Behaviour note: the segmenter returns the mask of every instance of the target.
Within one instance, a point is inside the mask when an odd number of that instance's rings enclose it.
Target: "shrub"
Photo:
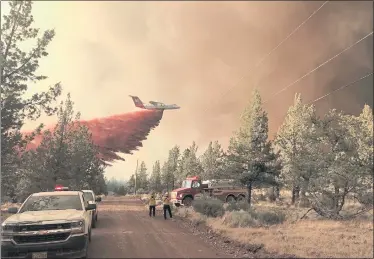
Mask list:
[[[233,211],[229,213],[228,213],[224,219],[223,222],[224,224],[234,228],[241,227],[254,227],[259,226],[259,224],[257,220],[253,217],[252,217],[251,213],[250,213],[246,211]]]
[[[238,211],[242,210],[244,211],[248,211],[250,208],[249,204],[245,201],[242,201],[238,202],[233,202],[228,204],[226,208],[227,211]]]
[[[357,198],[360,203],[365,206],[373,206],[373,192],[366,192],[368,193],[363,193],[359,195],[358,196]]]
[[[277,197],[273,188],[269,188],[267,191],[267,197],[270,202],[274,202],[276,201]]]
[[[146,194],[146,191],[142,188],[140,188],[135,192],[140,195],[145,194]]]
[[[301,197],[299,201],[298,206],[301,208],[307,208],[311,206],[311,204],[308,198],[306,197]]]
[[[202,197],[201,199],[193,201],[192,205],[195,211],[202,214],[207,216],[208,217],[219,217],[223,215],[224,214],[224,210],[223,203],[221,200],[209,198],[207,197]]]
[[[264,211],[266,212],[257,213],[257,218],[261,223],[263,225],[273,225],[280,224],[284,222],[286,218],[285,214],[279,211],[278,212]]]
[[[227,214],[224,219],[223,223],[231,227],[254,227],[274,225],[283,223],[286,217],[284,213],[280,212],[273,212],[269,211],[263,212],[259,212],[252,209],[246,211],[233,211]]]
[[[253,198],[258,201],[266,201],[266,196],[264,194],[260,193],[261,194],[256,195],[255,194]]]

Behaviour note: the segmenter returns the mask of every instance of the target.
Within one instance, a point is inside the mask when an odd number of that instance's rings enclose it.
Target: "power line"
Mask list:
[[[323,66],[336,58],[353,47],[367,38],[373,34],[373,31],[368,34],[354,43],[327,60],[312,70],[308,72],[304,75],[285,87],[279,91],[275,93],[264,102],[264,104],[268,102],[274,97],[287,89],[300,81],[314,72]]]
[[[362,80],[368,77],[373,75],[373,72],[371,72],[362,77],[341,87],[330,92],[329,93],[322,96],[316,99],[315,100],[308,103],[306,104],[311,104],[316,102],[336,92],[353,85]]]
[[[309,105],[319,101],[334,93],[346,88],[354,85],[360,81],[373,75],[373,72],[371,72],[367,74],[358,79],[340,87],[314,100],[307,103],[307,105]],[[287,112],[283,115],[283,119],[286,115],[287,117]],[[279,116],[278,118],[280,118]]]
[[[297,27],[285,38],[275,47],[262,58],[261,58],[259,62],[256,63],[254,67],[250,68],[248,72],[249,72],[253,69],[256,68],[267,58],[275,51],[285,42],[294,34],[306,23],[326,4],[330,1],[326,1],[318,8],[307,18]],[[221,99],[241,82],[244,78],[248,76],[248,73],[247,75],[243,75],[233,86],[227,89],[217,100],[217,101]],[[205,112],[210,108],[208,107],[203,111]]]

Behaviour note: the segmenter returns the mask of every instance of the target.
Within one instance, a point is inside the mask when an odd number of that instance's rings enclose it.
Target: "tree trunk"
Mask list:
[[[335,186],[334,189],[334,196],[333,200],[334,204],[333,203],[334,208],[333,206],[334,210],[334,212],[337,216],[339,213],[339,195],[340,197],[339,193],[340,195],[339,187]]]
[[[292,204],[296,204],[295,203],[299,198],[300,190],[299,186],[293,186],[292,193]]]
[[[250,209],[251,205],[251,198],[252,186],[252,182],[249,182],[247,185],[247,190],[248,194],[247,197],[247,201]]]
[[[275,189],[275,195],[278,200],[280,197],[280,190],[279,186],[276,186]]]
[[[293,186],[292,191],[292,197],[291,204],[294,205],[296,200],[295,195],[295,189]]]

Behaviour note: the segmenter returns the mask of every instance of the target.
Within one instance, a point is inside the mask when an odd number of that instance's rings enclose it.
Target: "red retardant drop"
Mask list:
[[[100,151],[99,156],[104,161],[109,162],[115,160],[125,160],[116,154],[117,152],[122,153],[132,154],[132,151],[138,150],[138,147],[142,147],[142,141],[146,139],[152,129],[158,126],[163,115],[163,111],[155,111],[143,110],[134,112],[89,120],[83,120],[79,122],[88,127],[92,134],[92,139],[95,145],[97,145]],[[39,146],[42,140],[42,135],[38,135],[27,147],[27,150],[34,149]],[[54,129],[54,125],[46,128],[52,130]]]

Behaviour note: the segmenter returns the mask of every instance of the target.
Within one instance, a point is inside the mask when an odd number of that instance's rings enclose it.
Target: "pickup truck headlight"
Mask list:
[[[3,223],[1,227],[2,227],[2,232],[1,234],[3,237],[12,236],[15,228],[15,225],[9,224],[5,224]]]
[[[79,221],[77,221],[71,222],[71,226],[72,234],[79,234],[84,233],[85,229],[85,225],[83,220]]]

